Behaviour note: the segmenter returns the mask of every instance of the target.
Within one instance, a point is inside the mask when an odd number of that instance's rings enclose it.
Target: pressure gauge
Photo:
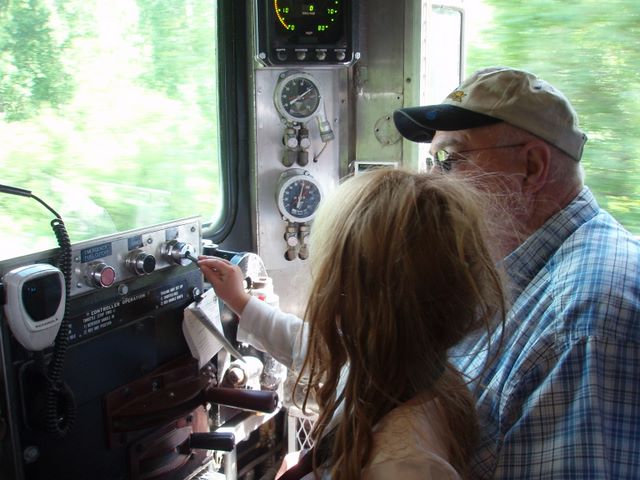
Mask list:
[[[300,169],[290,169],[282,173],[278,182],[276,197],[277,204],[280,212],[286,220],[296,223],[303,223],[312,220],[316,213],[322,197],[321,189],[318,183],[306,170]]]
[[[276,86],[274,93],[274,101],[276,108],[281,116],[289,122],[295,122],[304,123],[314,116],[318,111],[321,106],[321,97],[319,89],[313,78],[308,74],[299,72],[282,74]]]

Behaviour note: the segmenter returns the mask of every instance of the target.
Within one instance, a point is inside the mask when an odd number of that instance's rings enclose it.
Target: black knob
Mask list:
[[[154,256],[139,250],[134,250],[126,257],[125,264],[129,270],[138,275],[146,275],[151,273],[155,270],[156,264],[156,260]]]

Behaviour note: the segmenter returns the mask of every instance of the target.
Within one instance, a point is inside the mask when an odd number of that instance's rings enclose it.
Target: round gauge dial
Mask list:
[[[314,80],[310,75],[301,73],[296,73],[281,78],[276,87],[274,94],[274,103],[280,115],[290,122],[305,122],[318,112],[320,106],[321,98],[319,89]]]
[[[300,223],[310,221],[315,215],[319,206],[322,196],[320,187],[316,180],[306,171],[299,169],[293,169],[285,172],[281,175],[278,185],[276,198],[279,210],[285,219],[291,222]]]

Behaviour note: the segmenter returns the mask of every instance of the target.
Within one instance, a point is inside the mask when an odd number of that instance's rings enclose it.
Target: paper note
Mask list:
[[[217,296],[212,288],[204,293],[200,301],[191,303],[184,311],[184,316],[182,326],[182,330],[192,355],[199,363],[199,368],[202,368],[215,355],[223,348],[223,344],[207,329],[203,323],[202,317],[209,321],[216,327],[218,331],[223,332],[220,317],[220,313]]]

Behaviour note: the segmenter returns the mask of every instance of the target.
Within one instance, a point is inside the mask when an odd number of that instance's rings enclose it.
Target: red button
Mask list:
[[[116,273],[114,269],[109,266],[105,266],[100,273],[100,284],[104,287],[110,287],[115,281],[116,277]]]

